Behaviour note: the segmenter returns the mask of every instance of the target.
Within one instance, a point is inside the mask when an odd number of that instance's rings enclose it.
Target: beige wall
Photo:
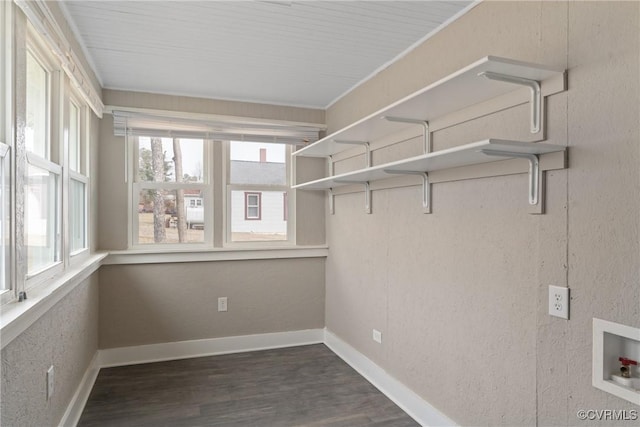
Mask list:
[[[98,348],[98,275],[94,274],[75,289],[22,334],[2,349],[1,416],[0,424],[7,427],[18,426],[53,426],[58,424]],[[52,364],[55,368],[54,394],[49,401],[46,396],[46,372]]]
[[[330,248],[326,274],[326,326],[458,423],[468,425],[578,425],[577,409],[638,409],[629,403],[591,387],[591,323],[593,316],[640,327],[639,193],[640,172],[639,83],[639,3],[484,2],[409,54],[335,104],[326,113],[330,131],[336,130],[488,54],[567,68],[569,91],[549,97],[547,108],[547,142],[569,146],[569,169],[547,173],[546,215],[538,216],[527,214],[525,174],[438,184],[433,186],[432,215],[421,214],[418,186],[376,191],[373,195],[373,215],[363,214],[363,193],[336,196],[335,215],[327,217],[327,238]],[[528,108],[521,106],[434,134],[434,146],[438,149],[491,137],[528,138]],[[565,321],[547,315],[547,297],[550,284],[572,288],[571,320]],[[371,338],[372,327],[383,331],[383,345],[377,345]],[[373,157],[385,162],[383,149]]]
[[[296,259],[210,262],[113,266],[103,266],[100,270],[100,348],[106,348],[221,337],[320,328],[324,328],[324,259],[320,258]],[[228,297],[228,312],[217,312],[217,297]]]

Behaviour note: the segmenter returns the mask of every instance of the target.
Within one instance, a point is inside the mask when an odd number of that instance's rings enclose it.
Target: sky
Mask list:
[[[267,161],[277,163],[285,163],[286,147],[284,144],[265,143],[260,143],[240,141],[230,141],[230,152],[231,160],[256,161],[260,161],[260,148],[267,148]],[[192,139],[180,138],[183,164],[183,173],[193,176],[200,176],[202,171],[203,157],[203,141],[200,139]],[[173,138],[161,138],[166,161],[172,161],[173,157]],[[151,149],[150,141],[150,137],[139,137],[139,148]]]

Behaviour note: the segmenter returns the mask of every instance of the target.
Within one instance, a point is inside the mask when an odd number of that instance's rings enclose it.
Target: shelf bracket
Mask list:
[[[337,144],[362,145],[365,146],[366,152],[366,167],[371,167],[372,163],[372,159],[370,146],[369,142],[363,141],[338,140],[333,140]]]
[[[529,205],[538,205],[540,192],[539,181],[540,171],[538,155],[533,154],[510,152],[483,149],[481,152],[486,155],[491,156],[507,158],[523,158],[529,160]]]
[[[334,167],[333,156],[330,155],[326,157],[327,161],[328,171],[329,176],[333,176],[334,174]]]
[[[331,187],[328,191],[329,201],[329,213],[332,215],[336,214],[335,213],[335,195],[332,188]]]
[[[416,119],[405,118],[401,117],[387,116],[383,116],[382,118],[388,121],[394,122],[407,123],[418,124],[423,126],[423,154],[426,154],[432,152],[431,136],[428,121]]]
[[[479,76],[483,76],[489,79],[529,87],[531,94],[531,133],[539,133],[541,129],[542,107],[542,98],[540,82],[530,79],[497,73],[489,71],[485,71],[478,74]]]
[[[367,214],[371,214],[372,210],[371,209],[371,190],[369,181],[360,181],[340,180],[336,180],[336,182],[351,184],[359,184],[364,185],[365,199],[365,213]]]
[[[388,174],[409,175],[416,175],[422,177],[422,208],[424,214],[431,214],[431,186],[429,180],[428,172],[416,171],[390,170],[385,169],[384,172]]]

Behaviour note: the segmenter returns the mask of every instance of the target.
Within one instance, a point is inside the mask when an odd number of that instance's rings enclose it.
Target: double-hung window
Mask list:
[[[136,207],[132,227],[132,246],[153,244],[212,244],[212,204],[210,168],[210,141],[199,139],[158,137],[154,136],[131,136],[135,160],[133,171],[132,206]]]
[[[288,214],[290,210],[288,205],[291,199],[288,195],[290,190],[288,185],[290,173],[290,146],[286,144],[232,141],[228,145],[228,174],[227,243],[244,242],[293,242],[292,229]]]
[[[88,190],[89,182],[87,170],[87,137],[86,133],[87,121],[87,111],[75,97],[71,97],[69,101],[68,148],[69,192],[68,200],[69,248],[71,257],[75,256],[88,249]]]
[[[12,146],[13,98],[12,65],[13,37],[11,33],[12,21],[12,4],[0,3],[0,144],[0,303],[11,297],[12,284],[11,277],[12,270],[11,265],[12,232],[11,225],[12,210],[11,172]]]
[[[195,250],[230,248],[235,250],[295,245],[295,191],[290,188],[292,172],[291,153],[295,145],[317,139],[318,129],[313,126],[296,126],[289,122],[285,123],[205,114],[171,112],[137,109],[128,112],[126,107],[110,107],[113,115],[114,135],[126,137],[128,165],[125,178],[129,184],[130,197],[129,236],[129,248],[162,251],[185,249],[188,243]]]
[[[52,92],[53,80],[51,68],[38,53],[36,49],[30,47],[26,54],[26,101],[25,128],[24,132],[26,153],[25,200],[24,211],[25,241],[27,256],[27,277],[31,277],[61,262],[61,185],[62,167],[55,162],[57,146],[52,143]]]
[[[0,295],[1,295],[11,290],[10,269],[10,260],[11,256],[10,251],[11,233],[10,222],[10,196],[11,192],[10,187],[10,147],[4,143],[0,143],[0,246]]]

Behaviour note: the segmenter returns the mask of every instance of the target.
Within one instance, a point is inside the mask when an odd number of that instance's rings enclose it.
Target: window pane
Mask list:
[[[80,151],[81,153],[80,144],[80,110],[74,103],[70,103],[70,111],[69,134],[69,167],[76,172],[80,172]]]
[[[200,183],[204,182],[203,176],[204,152],[204,142],[200,139],[181,139],[146,137],[138,137],[138,179],[142,182],[185,182]],[[181,179],[175,179],[178,174]]]
[[[27,268],[29,275],[54,263],[59,260],[58,211],[57,189],[58,175],[32,165],[28,165],[27,175],[25,215],[26,221],[25,228],[28,259],[27,260]]]
[[[200,190],[191,189],[179,190],[164,190],[142,189],[139,194],[138,215],[138,244],[167,243],[204,243],[204,222],[205,214]]]
[[[0,246],[0,291],[10,289],[9,270],[9,252],[10,238],[8,226],[9,224],[9,214],[10,210],[9,199],[10,192],[8,172],[9,171],[8,156],[4,157],[0,157]]]
[[[70,196],[69,211],[70,237],[71,253],[76,252],[82,249],[86,248],[86,194],[85,185],[83,182],[72,179],[70,181],[69,198]]]
[[[232,141],[230,144],[230,180],[231,184],[285,185],[287,185],[286,178],[286,148],[284,144],[242,142]]]
[[[48,145],[48,73],[37,61],[30,52],[27,52],[26,77],[26,122],[25,137],[26,149],[44,158],[49,158]]]
[[[235,242],[248,241],[278,241],[287,240],[287,223],[284,219],[284,193],[281,191],[262,191],[260,197],[253,198],[254,201],[259,200],[259,207],[257,204],[245,206],[245,202],[249,201],[252,195],[248,195],[243,191],[231,191],[231,241]]]

